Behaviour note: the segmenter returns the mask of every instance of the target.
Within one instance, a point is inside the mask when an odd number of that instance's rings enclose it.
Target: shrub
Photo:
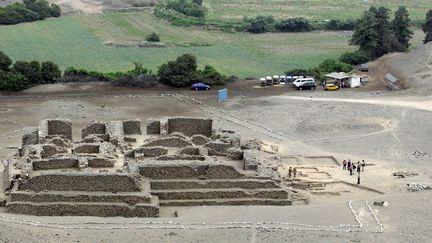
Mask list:
[[[116,87],[120,87],[141,88],[147,88],[156,86],[158,84],[158,80],[157,79],[154,75],[144,74],[137,75],[133,74],[128,74],[130,75],[123,76],[111,82],[112,85]]]
[[[254,18],[249,18],[245,17],[243,21],[247,23],[246,26],[246,31],[253,33],[262,33],[267,32],[272,30],[272,24],[276,23],[273,17],[273,16],[258,16]]]
[[[48,62],[42,62],[41,67],[41,83],[43,83],[48,84],[57,82],[61,77],[61,72],[59,69],[58,65],[50,61],[46,61]]]
[[[341,62],[353,65],[357,65],[368,62],[369,60],[368,56],[363,52],[359,51],[355,51],[353,52],[347,52],[341,55],[341,56],[339,59]]]
[[[59,6],[55,4],[50,5],[47,1],[43,0],[23,0],[23,4],[19,3],[15,3],[7,6],[3,8],[0,7],[0,24],[8,25],[12,24],[16,24],[26,22],[30,22],[44,19],[48,17],[59,17],[61,13],[61,10]]]
[[[275,27],[278,31],[285,32],[301,32],[310,31],[312,28],[308,20],[303,18],[288,18],[290,19],[283,20],[277,23],[276,23]]]
[[[187,16],[189,16],[199,18],[204,18],[205,14],[205,10],[204,7],[193,2],[188,2],[185,0],[178,0],[176,1],[169,1],[166,6],[167,8],[172,9]]]
[[[202,5],[203,1],[204,0],[192,0],[192,2],[198,5]]]
[[[199,76],[197,72],[197,65],[195,56],[189,54],[185,54],[180,56],[174,61],[169,61],[168,63],[164,64],[159,68],[158,72],[158,76],[161,83],[164,84],[175,87],[186,87],[191,85],[199,80]]]
[[[7,55],[1,51],[0,52],[0,70],[6,71],[10,69],[9,68],[12,64],[12,60]]]
[[[160,38],[157,34],[153,32],[153,33],[147,36],[146,40],[150,42],[160,42]]]
[[[0,70],[0,90],[11,91],[19,91],[25,89],[29,87],[28,81],[25,76],[22,75],[14,72],[8,72]]]
[[[354,67],[352,65],[345,63],[339,61],[334,59],[328,59],[321,63],[318,68],[323,72],[329,73],[332,72],[348,72],[352,71]]]
[[[206,65],[204,69],[200,71],[199,70],[200,75],[200,79],[201,77],[203,83],[210,85],[223,85],[227,83],[227,78],[226,76],[221,74],[215,70],[212,66],[208,65]]]
[[[22,75],[25,76],[30,84],[40,84],[42,79],[41,74],[41,67],[39,62],[35,61],[28,62],[26,61],[18,61],[16,62],[15,62],[12,68],[13,71]]]
[[[333,19],[326,23],[326,29],[331,30],[353,30],[355,26],[356,23],[355,20],[350,19],[344,20]]]

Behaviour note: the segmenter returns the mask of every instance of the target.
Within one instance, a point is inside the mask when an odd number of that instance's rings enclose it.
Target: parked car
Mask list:
[[[286,81],[286,76],[282,75],[280,77],[279,75],[280,83],[285,83]]]
[[[260,78],[260,86],[262,87],[266,86],[267,83],[265,78]]]
[[[192,85],[191,88],[191,89],[196,90],[209,90],[210,88],[210,86],[202,83],[196,83]]]
[[[267,83],[266,84],[270,86],[273,85],[273,80],[271,76],[266,76],[266,81]]]
[[[293,87],[297,88],[300,85],[306,82],[312,82],[316,83],[315,82],[313,78],[300,78],[296,79],[295,81],[293,81],[292,85],[293,83]]]
[[[313,90],[316,88],[316,84],[314,80],[312,79],[313,80],[308,80],[304,82],[297,86],[297,90],[304,90],[308,89]]]
[[[338,86],[334,84],[326,84],[324,87],[325,90],[328,91],[334,91],[339,89],[339,86]]]

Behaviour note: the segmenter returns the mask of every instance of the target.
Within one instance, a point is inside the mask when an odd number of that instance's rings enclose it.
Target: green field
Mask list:
[[[200,65],[210,64],[225,74],[243,77],[258,77],[266,75],[282,73],[288,69],[313,67],[327,58],[335,58],[344,52],[354,50],[354,47],[348,45],[349,36],[342,32],[277,33],[271,33],[256,35],[245,33],[229,33],[197,27],[182,27],[174,26],[155,17],[149,12],[130,12],[126,13],[112,12],[97,16],[70,16],[42,21],[11,26],[0,26],[0,49],[16,60],[51,60],[59,64],[62,69],[72,66],[100,71],[111,71],[132,69],[134,62],[140,62],[155,71],[163,63],[185,53],[196,54]],[[289,15],[293,12],[301,15],[315,13],[317,18],[325,18],[333,15],[336,8],[348,7],[350,1],[326,1],[310,0],[308,1],[264,1],[265,6],[272,5],[270,13],[282,12]],[[204,2],[212,12],[211,18],[234,18],[243,14],[253,15],[259,12],[258,4],[254,7],[243,7],[251,0],[233,1],[238,3],[229,7],[226,0],[209,0]],[[132,47],[122,48],[106,46],[105,42],[141,41],[152,32],[159,33],[162,42],[171,46],[166,48],[140,48]],[[418,45],[423,37],[417,30],[413,46]],[[419,8],[427,1],[411,1],[417,3]],[[385,1],[386,5],[402,1]],[[359,15],[362,10],[355,8],[355,12]],[[320,6],[320,11],[311,11]],[[339,13],[346,15],[346,10]],[[252,1],[257,4],[263,1]],[[282,2],[290,2],[286,6]],[[301,9],[299,2],[304,4]]]
[[[339,0],[205,0],[204,5],[209,9],[208,14],[210,19],[240,19],[244,16],[265,15],[271,15],[277,18],[302,17],[318,20],[357,18],[361,16],[362,12],[372,6],[384,6],[394,10],[401,6],[407,7],[413,20],[424,20],[426,11],[432,7],[431,0]]]

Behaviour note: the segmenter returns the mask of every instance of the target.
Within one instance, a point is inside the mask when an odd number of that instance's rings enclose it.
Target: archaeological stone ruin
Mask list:
[[[177,117],[175,118],[151,119],[146,122],[146,127],[142,131],[140,120],[112,121],[92,121],[82,129],[80,138],[73,141],[71,120],[51,119],[41,121],[38,127],[28,129],[23,136],[21,146],[17,154],[9,160],[9,164],[1,166],[4,180],[1,185],[6,191],[6,211],[13,213],[47,216],[87,216],[158,217],[160,207],[169,206],[236,205],[290,205],[301,198],[283,185],[277,172],[259,159],[259,151],[247,145],[236,131],[216,129],[211,119]]]

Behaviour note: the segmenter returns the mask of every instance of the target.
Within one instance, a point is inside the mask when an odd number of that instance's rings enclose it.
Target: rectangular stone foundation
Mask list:
[[[9,213],[24,214],[40,216],[86,216],[109,217],[159,217],[159,205],[157,197],[152,197],[152,202],[148,204],[139,203],[133,206],[131,206],[126,203],[94,203],[72,202],[46,202],[42,203],[26,202],[10,202],[7,206],[7,210]]]

